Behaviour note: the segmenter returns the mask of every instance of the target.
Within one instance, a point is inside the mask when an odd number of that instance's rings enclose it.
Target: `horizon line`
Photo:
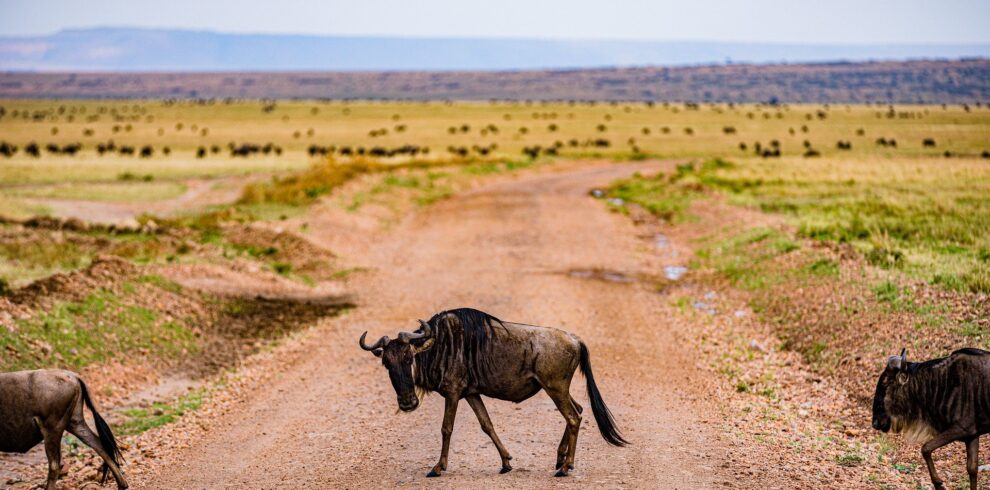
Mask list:
[[[230,36],[272,36],[326,38],[383,39],[450,40],[549,42],[597,42],[647,44],[660,43],[756,45],[777,46],[818,46],[841,47],[861,46],[878,47],[886,46],[899,47],[938,46],[942,47],[957,46],[990,46],[990,40],[974,42],[815,42],[746,40],[684,39],[669,39],[606,38],[592,37],[585,38],[567,37],[507,36],[508,37],[458,35],[442,36],[426,36],[410,34],[368,34],[302,33],[251,31],[233,31],[184,27],[159,27],[128,25],[96,25],[63,27],[55,31],[43,34],[30,34],[24,35],[0,33],[0,38],[9,39],[28,39],[53,36],[63,32],[73,31],[120,30],[203,33]]]

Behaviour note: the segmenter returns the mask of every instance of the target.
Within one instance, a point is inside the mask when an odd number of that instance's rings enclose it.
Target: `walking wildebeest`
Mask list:
[[[103,460],[101,485],[106,482],[108,472],[112,472],[119,489],[126,489],[128,485],[119,468],[120,452],[116,441],[108,425],[96,410],[85,383],[75,373],[59,370],[36,370],[5,373],[0,373],[0,451],[24,453],[44,440],[49,466],[46,489],[53,490],[61,468],[61,444],[63,432],[68,431],[94,450]],[[87,425],[83,413],[83,403],[91,411],[96,427],[95,435]]]
[[[967,470],[972,490],[977,489],[979,436],[990,432],[990,352],[973,348],[963,348],[945,357],[918,363],[907,361],[905,350],[899,355],[890,357],[877,385],[873,406],[873,428],[882,431],[904,432],[913,443],[925,441],[921,451],[928,468],[932,482],[936,490],[945,488],[936,471],[932,456],[933,451],[955,441],[964,442],[967,447]]]
[[[574,466],[576,444],[583,408],[570,397],[569,388],[574,373],[579,364],[586,381],[593,414],[603,438],[611,445],[623,446],[628,443],[620,434],[594,380],[587,346],[575,336],[557,329],[502,321],[486,313],[469,308],[439,312],[427,322],[420,321],[421,327],[415,332],[400,332],[394,341],[385,336],[370,346],[365,343],[366,331],[360,338],[360,346],[380,357],[389,374],[401,410],[408,412],[417,409],[422,395],[429,391],[437,392],[446,398],[442,432],[442,447],[440,459],[427,476],[440,476],[447,467],[449,444],[459,400],[465,398],[479,420],[482,430],[489,436],[499,452],[502,465],[501,473],[511,472],[510,457],[495,431],[480,395],[520,403],[544,389],[554,402],[566,421],[566,429],[558,447],[555,476],[565,476]]]

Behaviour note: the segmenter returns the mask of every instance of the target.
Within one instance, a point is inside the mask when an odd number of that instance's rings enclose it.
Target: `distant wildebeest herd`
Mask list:
[[[589,348],[576,336],[558,329],[504,321],[476,309],[462,308],[439,312],[411,332],[400,332],[394,340],[385,335],[369,345],[366,332],[359,337],[359,347],[382,359],[401,411],[414,412],[429,391],[443,396],[445,408],[441,432],[442,440],[440,457],[427,476],[437,477],[447,470],[451,436],[459,401],[465,399],[499,453],[502,474],[512,470],[510,453],[498,436],[481,396],[519,403],[544,390],[565,419],[565,429],[556,453],[555,476],[567,476],[573,469],[584,408],[570,395],[570,384],[578,367],[585,377],[588,398],[599,432],[608,444],[621,447],[630,443],[620,433],[599,389],[591,367]],[[966,347],[945,357],[922,362],[909,362],[905,352],[889,358],[874,393],[872,424],[876,430],[905,433],[910,440],[924,442],[921,451],[936,490],[946,488],[936,472],[932,452],[956,440],[967,445],[967,468],[971,490],[977,489],[979,436],[990,432],[990,352]],[[85,383],[73,373],[57,370],[0,373],[0,452],[26,452],[43,441],[49,461],[46,489],[53,490],[61,471],[61,437],[66,430],[90,447],[103,459],[102,482],[111,472],[121,490],[128,485],[119,467],[122,461],[119,447],[107,423],[96,410]],[[83,406],[91,411],[96,427],[95,435],[85,421]]]

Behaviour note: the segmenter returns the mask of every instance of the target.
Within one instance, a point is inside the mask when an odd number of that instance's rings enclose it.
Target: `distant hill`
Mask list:
[[[990,44],[934,45],[838,45],[696,42],[655,42],[515,39],[352,37],[220,33],[204,31],[122,28],[66,29],[49,36],[0,38],[0,70],[30,71],[266,71],[503,70],[695,65],[732,62],[759,63],[932,59],[953,59],[990,56]]]
[[[990,103],[990,59],[971,60],[808,64],[752,65],[748,64],[677,67],[653,67],[568,70],[488,71],[288,72],[165,73],[0,73],[0,98],[244,98],[423,99],[618,100],[852,103],[872,102],[895,103]]]

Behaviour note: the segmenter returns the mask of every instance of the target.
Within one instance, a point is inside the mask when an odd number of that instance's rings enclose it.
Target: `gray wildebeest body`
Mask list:
[[[506,322],[478,310],[463,308],[438,313],[415,332],[401,332],[395,341],[384,336],[370,346],[365,343],[366,332],[361,336],[360,346],[382,358],[396,393],[399,409],[409,412],[416,409],[423,394],[430,391],[438,393],[445,398],[441,457],[428,476],[439,476],[446,470],[451,433],[460,398],[466,399],[477,417],[482,429],[492,440],[500,455],[503,473],[511,471],[511,456],[497,436],[481,395],[519,403],[544,390],[554,402],[566,421],[566,428],[558,448],[556,464],[557,476],[565,476],[573,467],[582,409],[570,396],[569,389],[574,373],[579,365],[585,377],[593,414],[602,436],[610,445],[621,446],[627,444],[616,428],[614,421],[599,392],[593,376],[587,347],[575,336],[558,329]]]
[[[946,357],[918,363],[907,361],[905,351],[898,356],[890,357],[877,385],[873,408],[873,428],[884,431],[904,432],[912,441],[924,442],[921,451],[927,465],[933,485],[937,490],[946,488],[936,472],[932,452],[956,440],[967,445],[967,468],[971,489],[977,489],[979,436],[990,432],[990,352],[972,348],[964,348],[956,351]]]
[[[94,449],[104,462],[102,469],[102,484],[106,481],[108,471],[112,472],[119,489],[126,489],[128,485],[119,468],[120,452],[109,426],[97,412],[84,382],[75,373],[59,370],[37,370],[5,373],[0,373],[0,451],[25,453],[39,443],[44,442],[49,464],[46,489],[53,490],[61,468],[61,444],[63,433],[67,430],[85,444]],[[91,411],[96,427],[96,434],[87,426],[83,412],[83,404]]]

